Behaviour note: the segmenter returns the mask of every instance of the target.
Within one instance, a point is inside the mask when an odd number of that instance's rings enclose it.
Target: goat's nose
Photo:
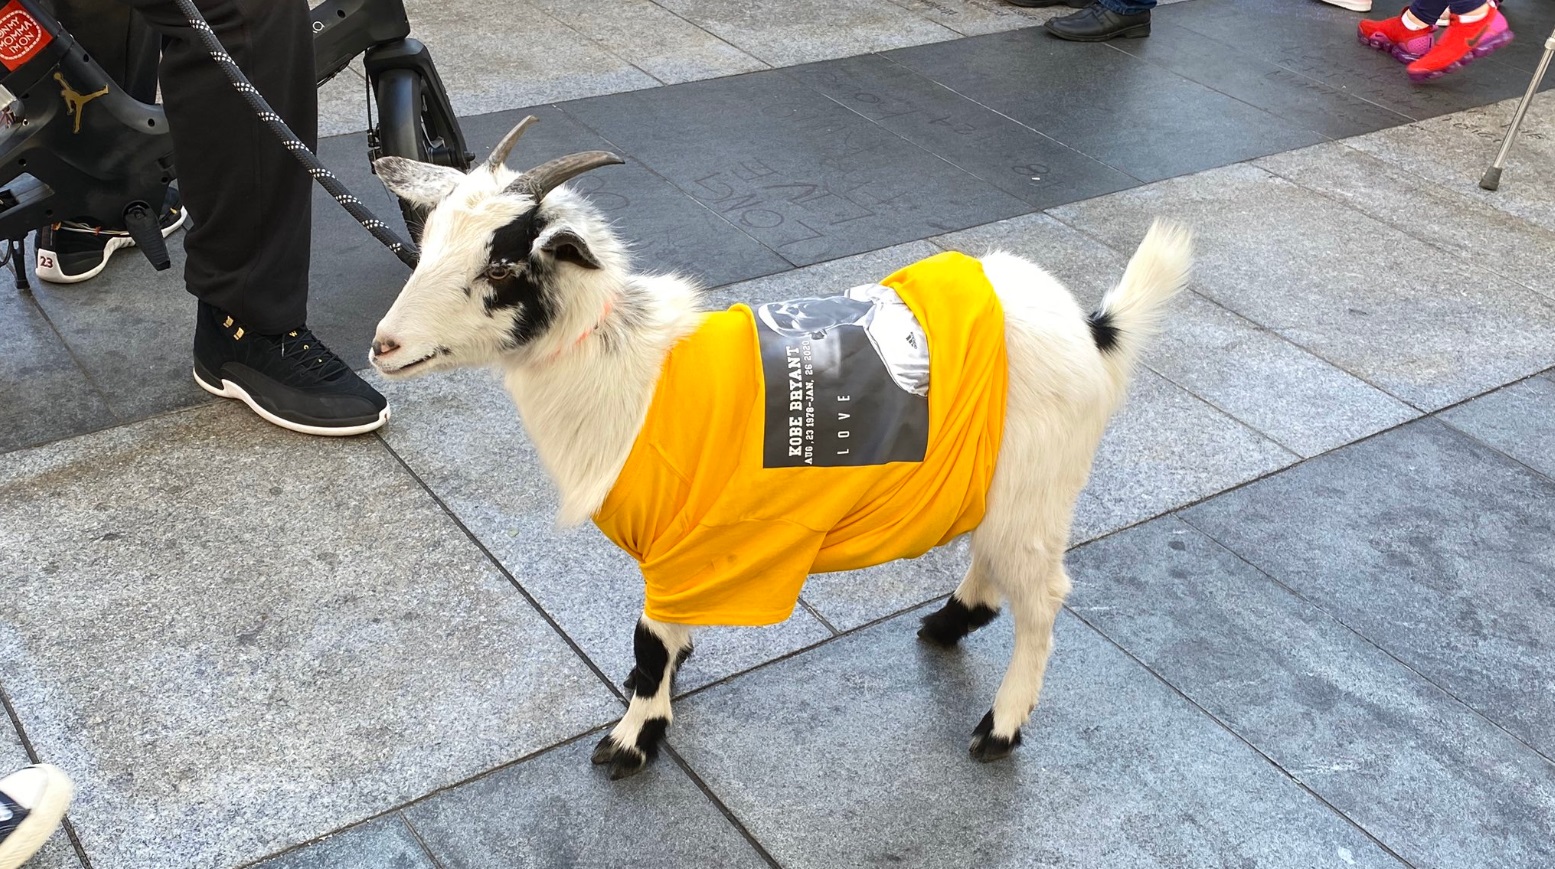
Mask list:
[[[398,349],[400,345],[391,339],[386,339],[380,338],[374,340],[372,344],[373,354],[378,357],[386,356]]]

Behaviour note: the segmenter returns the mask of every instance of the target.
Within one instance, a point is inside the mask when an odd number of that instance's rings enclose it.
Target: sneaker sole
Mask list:
[[[1089,43],[1105,42],[1113,39],[1122,38],[1128,39],[1137,38],[1148,38],[1151,34],[1150,24],[1131,27],[1111,34],[1099,36],[1079,36],[1064,34],[1058,31],[1044,27],[1049,34],[1057,38],[1067,41]]]
[[[35,261],[35,274],[40,280],[58,284],[70,284],[82,282],[94,278],[103,271],[112,255],[119,250],[135,246],[134,240],[128,237],[113,237],[107,242],[102,260],[92,270],[76,275],[69,275],[60,270],[58,266],[48,267],[37,266]],[[180,209],[178,219],[163,230],[162,234],[165,239],[185,224],[188,211]],[[40,248],[36,253],[38,257],[48,256],[56,263],[60,262],[56,252]]]
[[[304,424],[283,419],[257,404],[241,386],[234,382],[223,378],[220,387],[214,386],[204,380],[196,368],[192,373],[197,384],[205,391],[215,396],[239,400],[246,404],[256,415],[279,427],[303,434],[322,436],[349,436],[369,433],[382,427],[390,418],[390,409],[386,406],[375,421],[354,426],[338,427],[323,427]]]
[[[1409,52],[1382,34],[1374,34],[1369,38],[1363,35],[1359,36],[1359,40],[1362,44],[1379,51],[1389,54],[1401,63],[1407,64],[1415,61],[1424,55]]]
[[[1476,60],[1489,55],[1511,43],[1514,37],[1512,31],[1508,29],[1486,40],[1462,58],[1442,70],[1422,73],[1409,72],[1408,77],[1412,82],[1421,83],[1433,80],[1459,70]]]
[[[40,764],[36,766],[45,772],[47,779],[47,786],[40,804],[31,808],[27,818],[0,845],[0,867],[18,866],[37,851],[49,838],[64,816],[73,794],[73,787],[68,777],[57,768],[47,764]]]

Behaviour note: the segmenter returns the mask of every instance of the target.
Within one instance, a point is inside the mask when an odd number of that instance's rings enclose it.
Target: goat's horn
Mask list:
[[[510,189],[530,195],[538,202],[554,189],[569,180],[587,171],[609,165],[624,164],[624,160],[615,154],[604,151],[587,151],[553,159],[531,169],[511,185]]]
[[[517,142],[529,126],[538,121],[536,116],[530,115],[521,120],[514,128],[506,134],[493,150],[487,159],[485,164],[488,169],[495,169],[503,165]]]

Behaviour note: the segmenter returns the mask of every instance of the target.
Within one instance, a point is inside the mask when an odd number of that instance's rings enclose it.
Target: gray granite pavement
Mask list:
[[[1438,99],[1402,89],[1331,47],[1297,52],[1297,29],[1347,23],[1316,0],[1196,2],[1131,55],[1182,78],[1157,92],[1130,66],[1135,99],[1177,93],[1231,61],[1208,45],[1257,9],[1270,15],[1270,75],[1213,97],[1303,118],[1321,115],[1283,81],[1347,108],[1311,147],[1232,149],[1240,162],[1149,183],[1007,117],[955,116],[948,135],[931,118],[966,108],[904,68],[953,64],[961,36],[1018,42],[1044,16],[985,0],[806,3],[623,0],[617,8],[528,0],[515,3],[409,4],[464,113],[472,143],[484,150],[518,110],[558,99],[526,146],[537,160],[586,141],[623,139],[636,165],[588,190],[649,256],[708,277],[710,306],[776,299],[869,281],[941,249],[1012,250],[1037,260],[1092,306],[1115,281],[1153,215],[1179,216],[1199,231],[1199,268],[1142,365],[1079,504],[1068,566],[1077,588],[1060,620],[1046,690],[1016,754],[997,765],[970,762],[965,745],[1009,658],[1008,618],[945,653],[915,642],[916,617],[954,586],[968,560],[964,540],[912,562],[811,578],[794,619],[773,628],[708,630],[684,669],[667,753],[638,778],[609,783],[586,755],[618,715],[641,587],[630,561],[594,531],[554,528],[555,497],[508,400],[486,371],[383,384],[396,413],[380,436],[326,442],[277,430],[187,384],[186,297],[139,262],[117,259],[99,282],[1,302],[0,385],[16,422],[0,449],[0,765],[42,758],[68,769],[80,788],[70,823],[26,869],[424,869],[598,866],[1423,867],[1534,869],[1555,865],[1555,600],[1555,147],[1555,99],[1537,103],[1499,194],[1473,184],[1511,107],[1457,85]],[[744,230],[710,204],[686,152],[766,160],[771,128],[742,117],[749,140],[678,145],[657,115],[713,131],[746,97],[804,107],[813,127],[790,133],[792,162],[857,159],[822,142],[815,125],[843,128],[881,161],[879,184],[981,184],[952,225],[937,226],[925,194],[912,220],[803,242]],[[315,277],[350,286],[316,307],[323,330],[353,334],[391,299],[399,272],[372,269],[328,216]],[[1078,202],[1000,175],[1000,160],[1020,149],[1063,156],[1063,180],[1096,188]],[[344,131],[362,79],[348,70],[323,95],[331,123]],[[1321,54],[1364,72],[1352,89],[1314,71]],[[760,79],[729,76],[889,49]],[[363,143],[350,135],[324,144],[348,168]],[[1526,52],[1495,69],[1496,80],[1526,76]],[[387,204],[360,165],[348,182]],[[964,160],[935,157],[965,134]],[[967,82],[1002,93],[974,68]]]

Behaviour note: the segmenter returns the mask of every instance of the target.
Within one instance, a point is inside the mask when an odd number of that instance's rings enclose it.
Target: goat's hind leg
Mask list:
[[[986,762],[1005,757],[1021,740],[1020,728],[1026,723],[1038,700],[1051,650],[1054,622],[1070,589],[1070,580],[1064,569],[1061,551],[1047,555],[1030,553],[1016,564],[994,564],[996,582],[1004,588],[1014,620],[1014,652],[992,707],[974,730],[969,752],[975,759]]]
[[[672,719],[671,696],[674,671],[690,652],[690,627],[654,621],[645,616],[638,622],[634,635],[635,666],[626,683],[631,695],[627,712],[610,733],[601,740],[591,757],[594,764],[610,764],[610,779],[621,779],[641,771],[658,754],[658,747]]]
[[[954,647],[969,633],[990,623],[999,613],[1000,593],[989,579],[986,566],[980,564],[974,553],[973,560],[961,582],[941,609],[924,617],[917,635],[923,641],[945,648]]]

